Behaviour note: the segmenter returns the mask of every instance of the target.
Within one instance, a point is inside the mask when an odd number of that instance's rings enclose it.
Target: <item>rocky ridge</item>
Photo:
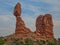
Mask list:
[[[37,39],[37,40],[42,39],[53,39],[54,38],[53,31],[53,23],[51,14],[47,14],[38,16],[36,20],[36,31],[35,32],[31,32],[29,28],[26,27],[24,22],[21,17],[21,4],[19,3],[17,3],[14,9],[14,15],[16,18],[16,25],[15,34],[8,36],[9,37],[13,38],[20,37],[18,38],[23,37],[21,38],[29,37]]]

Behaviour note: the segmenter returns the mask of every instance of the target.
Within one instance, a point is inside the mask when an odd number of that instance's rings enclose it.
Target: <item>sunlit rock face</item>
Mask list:
[[[45,31],[44,26],[44,21],[43,23],[44,18],[43,17],[45,16],[41,15],[37,17],[36,22],[36,29],[35,33],[41,38],[46,39],[45,37],[45,33],[44,35],[45,32],[44,29]]]
[[[51,14],[47,14],[43,15],[38,16],[37,20],[36,18],[36,31],[35,32],[40,34],[37,34],[41,37],[45,38],[46,39],[53,39],[54,38],[53,33],[53,23]]]
[[[46,38],[50,39],[48,38],[54,38],[53,33],[53,23],[51,14],[45,14],[44,19],[45,30]]]
[[[19,3],[17,3],[14,9],[14,14],[17,18],[17,16],[21,16],[21,4]]]
[[[14,9],[14,15],[16,18],[16,28],[15,33],[18,34],[25,34],[30,32],[31,31],[27,28],[26,27],[24,22],[21,17],[21,4],[19,3],[17,3]]]
[[[31,32],[31,30],[25,26],[25,24],[23,20],[22,21],[21,12],[21,4],[19,3],[17,3],[14,9],[14,15],[16,18],[16,24],[15,33],[12,35],[8,36],[9,38],[13,38],[20,37],[18,38],[22,37],[24,39],[26,37],[33,38],[38,40],[43,39],[53,39],[54,38],[53,31],[53,23],[51,14],[47,14],[38,16],[36,20],[36,31],[35,32]]]

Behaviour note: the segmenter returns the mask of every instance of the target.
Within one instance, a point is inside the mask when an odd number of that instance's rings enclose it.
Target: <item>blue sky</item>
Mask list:
[[[39,15],[43,15],[47,13],[53,14],[52,15],[53,19],[54,27],[53,29],[55,38],[60,38],[60,0],[0,0],[0,36],[4,36],[12,34],[15,32],[15,23],[16,25],[15,21],[16,22],[15,18],[13,14],[14,6],[18,3],[16,2],[20,2],[22,7],[22,15],[21,13],[22,18],[26,24],[26,28],[27,27],[31,29],[31,31],[35,31],[35,25],[36,19]]]

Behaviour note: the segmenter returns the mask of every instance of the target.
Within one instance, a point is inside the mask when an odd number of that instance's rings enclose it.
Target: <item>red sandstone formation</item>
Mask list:
[[[42,39],[53,39],[54,38],[53,33],[53,25],[52,16],[49,14],[41,15],[37,17],[36,22],[36,31],[35,32],[31,32],[30,29],[29,29],[26,27],[24,22],[21,17],[21,4],[19,3],[17,3],[14,9],[14,15],[16,18],[16,25],[15,34],[14,34],[10,36],[9,35],[9,39],[11,36],[12,38],[17,37],[23,37],[21,38],[29,37],[37,39],[37,40]]]
[[[21,4],[19,3],[17,3],[14,9],[14,15],[16,18],[16,27],[15,34],[16,34],[20,35],[21,33],[21,35],[26,34],[30,32],[32,32],[27,28],[26,28],[25,24],[21,17]]]
[[[44,17],[44,21],[45,29],[44,27],[45,31],[45,34],[47,39],[49,39],[50,37],[50,39],[54,38],[53,33],[53,23],[51,14],[45,14]]]
[[[36,19],[36,29],[35,33],[40,37],[44,39],[46,39],[45,36],[44,24],[43,19],[44,21],[43,17],[45,16],[41,15],[37,17],[39,18]]]
[[[36,29],[35,33],[41,37],[46,39],[50,39],[54,38],[53,33],[53,25],[52,16],[49,14],[44,14],[46,15],[42,15],[38,16],[38,17],[36,21]],[[37,34],[38,33],[40,34]]]
[[[36,20],[36,31],[32,33],[28,28],[26,28],[25,24],[21,17],[21,5],[18,3],[17,3],[14,10],[14,15],[16,18],[16,27],[15,34],[21,37],[22,36],[26,36],[27,35],[29,37],[41,38],[46,39],[52,39],[54,37],[53,34],[53,27],[52,16],[49,14],[45,14],[44,16],[42,15],[38,16],[38,18]]]

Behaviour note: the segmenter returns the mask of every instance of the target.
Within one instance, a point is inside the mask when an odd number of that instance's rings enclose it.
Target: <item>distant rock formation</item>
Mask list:
[[[24,22],[21,17],[21,4],[19,3],[17,3],[14,9],[14,15],[16,18],[16,25],[15,34],[8,36],[9,38],[13,37],[11,38],[20,37],[24,38],[27,37],[31,37],[37,39],[37,40],[42,39],[53,39],[54,38],[53,31],[53,23],[51,14],[47,14],[38,16],[36,20],[36,31],[35,32],[31,32],[29,28],[26,27]]]
[[[43,38],[47,39],[51,39],[54,38],[53,33],[53,23],[51,14],[47,14],[43,15],[38,16],[37,20],[36,18],[36,31],[34,32],[39,33],[38,35]]]
[[[20,33],[21,35],[31,32],[30,29],[26,28],[25,24],[21,17],[21,4],[19,3],[17,3],[14,9],[14,15],[16,18],[16,27],[15,34],[19,35]]]

